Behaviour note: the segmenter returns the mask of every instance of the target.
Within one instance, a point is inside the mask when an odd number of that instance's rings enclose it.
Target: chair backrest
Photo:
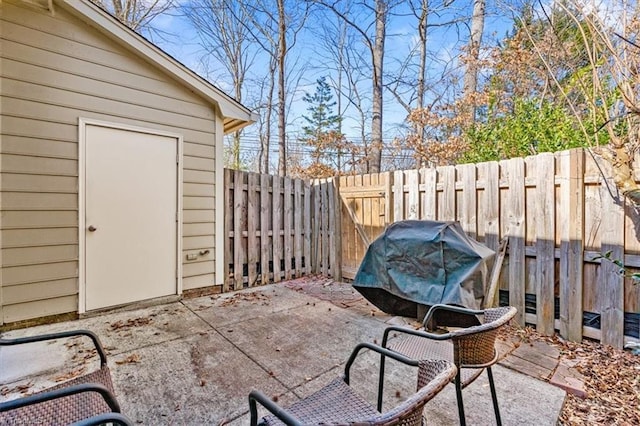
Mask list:
[[[508,307],[489,308],[484,311],[484,322],[480,325],[458,330],[451,332],[454,349],[454,363],[458,368],[465,367],[484,367],[489,366],[495,363],[497,359],[497,354],[495,348],[495,343],[499,330],[506,325],[515,315],[517,311],[515,307]]]
[[[417,386],[417,392],[408,398],[399,405],[388,411],[372,419],[356,423],[381,426],[386,425],[419,426],[422,422],[422,414],[425,404],[434,397],[449,383],[453,380],[457,373],[457,369],[452,363],[442,360],[423,360],[419,362]]]

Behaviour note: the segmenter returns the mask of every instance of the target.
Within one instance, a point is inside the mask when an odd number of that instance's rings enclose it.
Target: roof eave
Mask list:
[[[256,113],[251,113],[251,117],[250,120],[244,120],[236,119],[225,117],[224,122],[224,134],[232,133],[238,131],[251,124],[257,121],[259,117]]]
[[[107,12],[87,0],[55,0],[56,4],[89,24],[107,36],[134,51],[144,59],[169,73],[176,79],[219,108],[223,117],[243,123],[241,128],[255,122],[255,116],[251,111],[211,84],[153,44],[121,23]]]

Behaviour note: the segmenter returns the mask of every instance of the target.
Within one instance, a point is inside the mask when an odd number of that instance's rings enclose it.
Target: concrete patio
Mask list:
[[[244,425],[249,423],[247,396],[251,389],[259,389],[285,405],[316,390],[341,373],[352,348],[359,342],[379,342],[384,328],[390,324],[409,323],[406,319],[386,315],[361,300],[347,284],[329,283],[320,296],[302,292],[293,281],[229,294],[188,299],[164,305],[109,313],[79,320],[7,332],[2,337],[15,337],[82,328],[97,332],[107,350],[115,388],[124,413],[137,423],[150,425],[169,424],[225,424]],[[79,340],[72,341],[3,348],[0,353],[0,399],[5,400],[49,386],[57,381],[67,379],[97,364],[97,356],[83,349],[85,343]],[[545,382],[498,365],[494,372],[504,425],[555,425],[565,397],[564,391]],[[468,425],[495,425],[486,374],[463,391]],[[448,386],[425,408],[426,423],[430,425],[458,424],[454,387]],[[386,377],[385,405],[391,406],[415,389],[415,371],[405,367],[394,367]],[[356,363],[353,383],[370,400],[374,399],[378,357],[365,353]]]

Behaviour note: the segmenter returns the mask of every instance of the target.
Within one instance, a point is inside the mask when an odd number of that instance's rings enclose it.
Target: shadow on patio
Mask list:
[[[115,388],[124,413],[137,423],[152,425],[165,424],[226,424],[243,425],[249,423],[247,396],[251,389],[259,389],[285,405],[318,389],[341,373],[352,348],[359,342],[379,342],[386,325],[409,323],[406,319],[386,315],[364,301],[350,286],[321,279],[302,279],[223,295],[207,296],[159,306],[110,313],[80,320],[6,332],[3,337],[15,337],[82,328],[96,332],[107,350]],[[0,399],[5,400],[49,386],[54,382],[68,379],[97,364],[95,353],[83,350],[80,339],[63,342],[28,345],[28,349],[14,347],[2,348],[0,355]],[[497,365],[494,370],[498,395],[504,425],[555,425],[565,397],[564,391],[547,383]],[[468,425],[489,425],[495,423],[486,374],[463,391]],[[458,424],[454,386],[447,386],[425,409],[426,423],[430,425]],[[414,372],[405,367],[387,370],[385,405],[392,405],[415,390]],[[373,403],[375,396],[378,357],[368,354],[357,361],[353,383],[359,383],[358,389]]]

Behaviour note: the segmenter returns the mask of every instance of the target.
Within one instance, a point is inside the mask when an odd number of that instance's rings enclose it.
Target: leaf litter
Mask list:
[[[111,331],[122,330],[131,329],[129,328],[138,327],[150,324],[154,319],[147,317],[138,317],[140,318],[129,319],[125,321],[121,320],[114,322],[109,324]]]
[[[260,292],[248,292],[246,293],[237,293],[234,295],[225,299],[221,304],[221,307],[235,306],[240,302],[250,302],[253,304],[260,304],[266,306],[270,304],[271,297]]]
[[[629,352],[586,339],[579,343],[567,341],[558,336],[543,336],[530,327],[519,329],[509,327],[500,333],[500,339],[514,342],[516,347],[520,344],[530,344],[536,341],[542,341],[553,345],[559,349],[561,359],[571,364],[583,376],[584,386],[587,395],[585,399],[568,393],[558,420],[558,426],[573,426],[599,424],[622,426],[640,425],[640,357]]]

